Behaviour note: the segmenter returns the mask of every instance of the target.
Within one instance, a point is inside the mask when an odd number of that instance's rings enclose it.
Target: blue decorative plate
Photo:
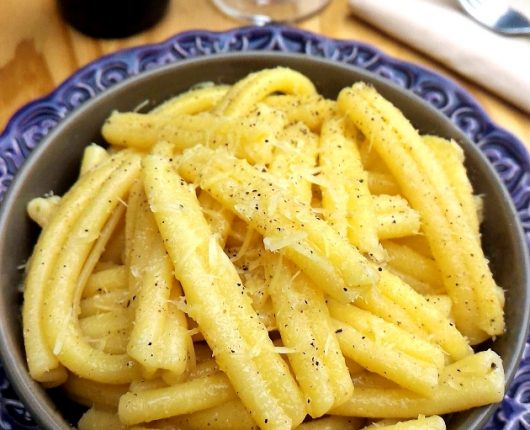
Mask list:
[[[162,43],[124,50],[99,59],[79,70],[49,95],[25,106],[14,115],[0,137],[0,200],[29,153],[52,129],[78,106],[117,83],[142,72],[189,58],[228,52],[258,50],[300,53],[354,65],[384,77],[420,96],[444,114],[473,140],[487,157],[501,177],[513,200],[523,227],[527,241],[530,246],[530,158],[523,144],[512,135],[493,123],[487,115],[468,93],[451,81],[421,67],[391,58],[374,48],[359,42],[334,40],[296,29],[278,26],[240,28],[226,32],[191,31],[179,34]],[[484,429],[509,430],[530,429],[530,345],[527,341],[520,366],[502,404]],[[17,430],[37,428],[10,386],[0,364],[0,428]]]

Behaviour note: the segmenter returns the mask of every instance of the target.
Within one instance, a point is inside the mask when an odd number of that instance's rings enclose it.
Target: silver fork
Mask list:
[[[483,25],[497,32],[510,35],[530,35],[530,20],[526,16],[510,7],[505,0],[458,0],[460,4],[463,8],[470,16]]]

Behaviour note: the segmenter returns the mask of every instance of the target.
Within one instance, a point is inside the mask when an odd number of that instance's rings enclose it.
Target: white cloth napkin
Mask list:
[[[475,82],[480,84],[522,109],[530,113],[530,36],[509,37],[496,34],[486,29],[463,13],[454,0],[349,0],[351,8],[354,14],[385,32],[431,56]]]

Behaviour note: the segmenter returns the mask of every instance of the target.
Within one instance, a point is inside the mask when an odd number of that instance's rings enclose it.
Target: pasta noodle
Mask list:
[[[421,136],[394,106],[363,82],[342,90],[335,101],[320,96],[312,82],[297,71],[281,67],[254,72],[231,86],[206,83],[170,99],[148,113],[113,112],[101,129],[111,149],[91,144],[85,150],[78,180],[64,196],[46,196],[28,201],[28,215],[42,227],[25,279],[23,318],[26,353],[30,375],[47,387],[58,386],[72,399],[89,408],[78,422],[79,429],[226,429],[241,430],[446,429],[442,415],[502,400],[504,377],[501,358],[493,351],[474,352],[472,346],[504,332],[502,289],[495,285],[480,244],[480,211],[463,164],[463,154],[456,143],[434,136]]]

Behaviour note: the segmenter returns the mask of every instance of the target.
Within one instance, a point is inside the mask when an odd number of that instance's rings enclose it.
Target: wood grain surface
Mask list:
[[[127,47],[162,41],[176,33],[189,29],[227,30],[243,24],[224,16],[207,0],[171,0],[169,9],[163,20],[147,31],[129,38],[117,40],[98,40],[87,37],[74,30],[61,20],[54,0],[0,0],[0,130],[2,130],[13,113],[26,103],[51,91],[77,69],[100,56]],[[373,45],[395,57],[417,63],[437,71],[456,81],[468,90],[479,102],[494,121],[520,138],[530,150],[530,118],[527,114],[487,91],[459,76],[439,63],[387,36],[380,31],[356,19],[349,11],[347,0],[332,0],[331,4],[320,14],[297,24],[301,28],[335,38],[359,40]]]

